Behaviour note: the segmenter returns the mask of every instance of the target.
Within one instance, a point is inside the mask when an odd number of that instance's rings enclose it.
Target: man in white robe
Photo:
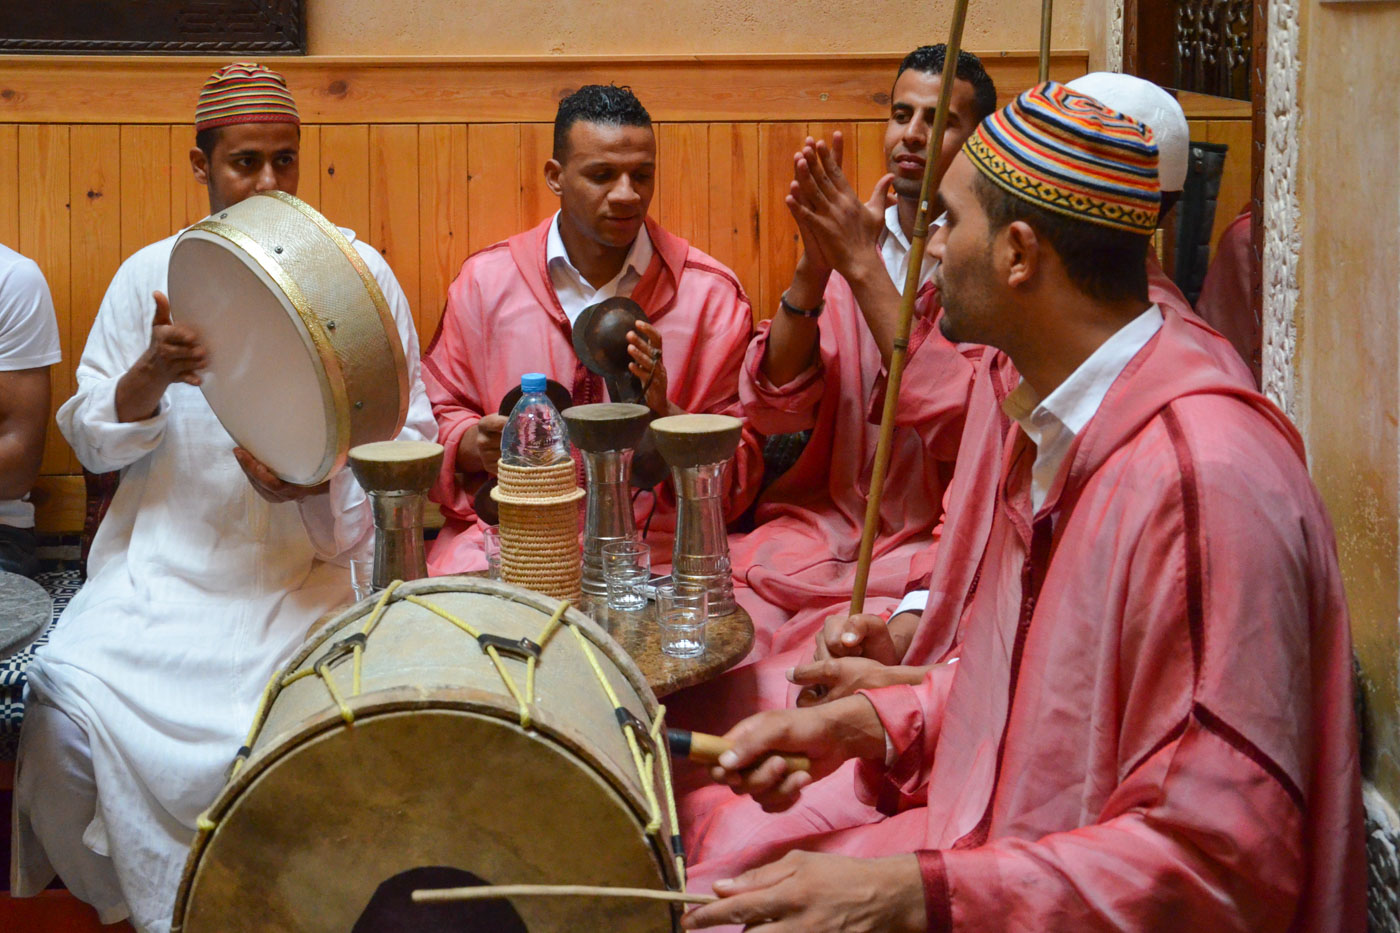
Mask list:
[[[77,370],[78,393],[59,410],[59,425],[83,464],[95,472],[122,470],[121,484],[92,546],[87,584],[73,600],[29,672],[29,701],[16,778],[11,894],[36,895],[56,874],[107,923],[127,917],[141,931],[168,931],[176,891],[197,818],[219,792],[270,675],[298,648],[319,615],[353,600],[346,560],[371,539],[372,520],[366,497],[347,469],[311,489],[286,485],[233,443],[197,388],[205,353],[196,331],[172,322],[164,290],[174,236],[141,249],[121,265],[102,303]],[[211,76],[200,99],[192,167],[216,212],[261,190],[296,191],[299,129],[294,103],[279,74],[241,62]],[[436,426],[419,374],[419,345],[407,301],[393,274],[378,252],[345,231],[388,299],[410,370],[411,405],[401,439],[436,439]],[[288,405],[319,403],[288,398]]]

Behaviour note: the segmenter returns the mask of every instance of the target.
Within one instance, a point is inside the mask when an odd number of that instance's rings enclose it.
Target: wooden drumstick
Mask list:
[[[651,889],[582,885],[541,885],[521,884],[433,889],[420,889],[412,892],[411,899],[414,903],[424,903],[500,899],[515,897],[554,896],[630,898],[673,902],[687,904],[701,904],[710,903],[718,899],[715,895]]]
[[[719,736],[679,729],[667,729],[668,744],[672,753],[702,764],[717,764],[720,755],[731,749],[731,744]],[[810,759],[805,756],[782,754],[788,773],[812,771]]]

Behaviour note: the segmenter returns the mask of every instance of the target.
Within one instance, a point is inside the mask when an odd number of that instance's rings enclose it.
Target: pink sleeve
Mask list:
[[[953,344],[941,334],[936,317],[918,316],[915,320],[910,339],[910,347],[901,381],[899,403],[896,408],[896,425],[917,430],[933,459],[949,462],[956,460],[976,365],[984,350],[982,346]],[[888,374],[883,370],[874,382],[867,416],[872,423],[879,423],[883,414]]]
[[[981,847],[921,854],[930,930],[1023,929],[1071,929],[1081,931],[1139,929],[1288,930],[1297,906],[1305,862],[1298,804],[1263,766],[1213,730],[1195,721],[1130,772],[1111,796],[1104,811],[1091,825],[1031,841],[1007,836]]]
[[[856,790],[861,800],[889,814],[923,804],[929,768],[941,729],[943,710],[952,684],[955,666],[939,665],[930,669],[919,686],[900,685],[858,692],[871,702],[885,730],[894,758],[885,768],[863,760],[857,765]]]
[[[824,375],[825,367],[820,353],[811,366],[782,386],[774,386],[763,372],[762,364],[768,345],[772,321],[759,323],[757,336],[749,344],[740,381],[739,392],[745,416],[756,431],[765,435],[785,434],[811,429],[816,425],[818,407],[823,396],[825,386]]]
[[[450,288],[443,316],[437,333],[423,358],[422,377],[439,429],[439,440],[446,452],[437,482],[430,493],[430,498],[441,505],[444,513],[453,518],[469,520],[475,516],[469,491],[458,480],[456,469],[456,453],[463,434],[481,419],[484,409],[471,355],[472,347],[481,345],[481,341],[472,337],[472,323],[479,310],[470,299],[473,284],[466,268]]]

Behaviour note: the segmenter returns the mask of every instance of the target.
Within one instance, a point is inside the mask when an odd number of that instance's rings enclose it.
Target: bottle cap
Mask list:
[[[547,380],[545,374],[539,373],[527,373],[522,375],[521,380],[521,388],[524,393],[537,393],[545,391]]]

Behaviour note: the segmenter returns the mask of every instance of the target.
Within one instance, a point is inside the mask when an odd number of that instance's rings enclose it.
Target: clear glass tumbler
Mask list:
[[[650,577],[651,563],[650,548],[646,543],[634,540],[607,543],[603,549],[604,574],[608,592],[607,597],[608,608],[615,611],[638,612],[645,608],[647,601],[647,588]]]
[[[674,658],[693,658],[702,656],[706,649],[706,626],[708,615],[708,588],[701,584],[681,582],[657,584],[656,589],[657,614],[662,652]]]
[[[488,578],[492,580],[501,580],[501,547],[499,527],[491,525],[483,525],[483,547],[487,565]]]

